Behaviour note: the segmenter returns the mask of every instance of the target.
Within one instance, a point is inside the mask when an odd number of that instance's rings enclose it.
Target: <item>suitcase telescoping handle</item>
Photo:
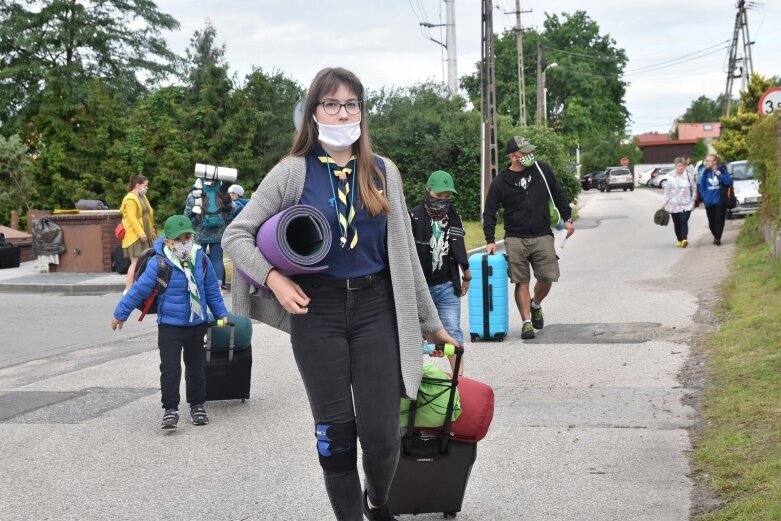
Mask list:
[[[445,415],[445,422],[443,426],[443,434],[441,438],[440,453],[444,454],[447,450],[450,428],[452,420],[456,389],[458,384],[458,376],[460,369],[463,352],[463,347],[458,347],[454,346],[455,350],[456,361],[454,366],[449,397]],[[412,438],[413,440],[416,410],[416,403],[411,403],[408,410],[408,420],[407,431],[402,442],[405,446],[405,452],[409,452]]]

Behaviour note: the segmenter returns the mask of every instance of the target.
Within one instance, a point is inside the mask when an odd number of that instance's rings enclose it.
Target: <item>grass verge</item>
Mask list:
[[[744,226],[737,243],[734,261],[730,271],[718,266],[702,267],[713,271],[714,280],[725,274],[722,328],[704,340],[704,347],[710,361],[707,387],[702,408],[705,425],[696,442],[693,463],[696,469],[708,477],[709,483],[721,503],[720,508],[696,517],[697,521],[743,520],[748,521],[781,520],[781,264],[769,255],[768,246],[763,242],[755,219],[751,218]]]
[[[465,233],[465,241],[466,249],[469,250],[483,246],[485,246],[485,238],[482,227],[482,221],[463,221],[463,225]],[[497,240],[501,240],[504,236],[504,229],[503,222],[499,221],[496,226],[495,233]]]

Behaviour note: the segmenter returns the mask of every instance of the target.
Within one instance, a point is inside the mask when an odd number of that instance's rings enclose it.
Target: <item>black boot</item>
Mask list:
[[[368,503],[367,491],[364,489],[363,498],[363,513],[366,518],[371,521],[398,521],[398,519],[392,516],[388,508],[387,504],[377,508],[369,508]]]

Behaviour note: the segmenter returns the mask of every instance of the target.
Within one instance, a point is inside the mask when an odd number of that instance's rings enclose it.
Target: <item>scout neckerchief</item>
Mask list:
[[[181,261],[173,255],[168,247],[165,248],[166,257],[181,267],[186,277],[188,284],[188,291],[191,311],[189,321],[192,322],[194,317],[198,317],[204,319],[203,307],[197,284],[193,272],[193,261],[196,257],[198,246],[194,245],[188,260]]]
[[[443,260],[449,253],[449,247],[448,234],[446,233],[448,221],[447,218],[440,220],[436,220],[432,219],[431,223],[432,227],[432,236],[430,240],[430,243],[432,255],[432,272],[442,268]]]
[[[354,154],[347,163],[352,162],[352,168],[345,167],[339,170],[333,169],[331,165],[336,163],[334,159],[328,155],[317,157],[321,162],[327,165],[329,172],[338,178],[338,184],[335,190],[329,175],[329,183],[332,189],[332,194],[336,202],[335,208],[341,235],[340,240],[340,246],[344,247],[347,242],[348,230],[352,230],[353,235],[348,249],[354,249],[358,241],[358,237],[357,228],[354,221],[355,216],[354,199],[355,190],[351,190],[348,177],[354,170],[356,158]]]

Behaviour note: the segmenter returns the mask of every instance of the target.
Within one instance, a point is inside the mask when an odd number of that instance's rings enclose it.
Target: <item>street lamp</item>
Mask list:
[[[542,85],[542,93],[543,109],[542,116],[543,126],[547,127],[547,96],[548,90],[546,86],[546,72],[550,69],[559,65],[555,62],[548,65],[543,69],[541,81]]]

